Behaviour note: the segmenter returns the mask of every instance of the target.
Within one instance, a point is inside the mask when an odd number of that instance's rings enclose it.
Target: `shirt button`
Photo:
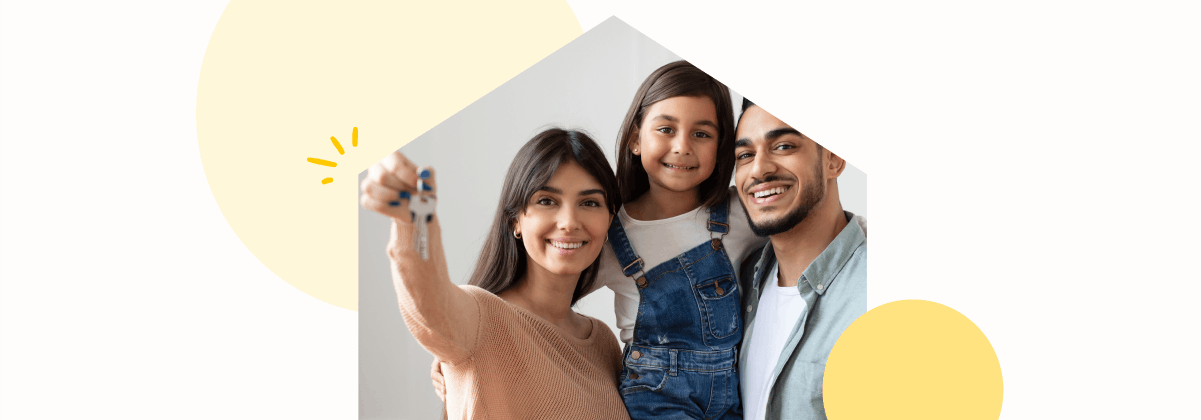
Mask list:
[[[748,313],[752,312],[753,305],[752,307],[752,305],[748,305],[747,310]]]
[[[631,353],[631,355],[632,359],[636,360],[640,358],[641,357],[641,353],[638,351],[636,350]]]
[[[825,287],[821,284],[817,284],[816,287],[817,290],[823,290],[824,288]]]

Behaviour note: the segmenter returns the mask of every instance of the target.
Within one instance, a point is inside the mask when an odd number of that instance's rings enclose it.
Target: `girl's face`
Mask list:
[[[695,189],[712,174],[715,167],[718,142],[718,131],[716,109],[712,100],[704,96],[676,96],[653,104],[647,109],[636,138],[630,144],[631,151],[640,157],[641,163],[648,175],[652,194],[658,188],[676,192],[686,192]]]
[[[595,261],[602,249],[611,218],[605,199],[605,193],[600,184],[577,163],[569,162],[560,166],[545,186],[535,193],[527,203],[523,213],[518,215],[516,227],[527,253],[527,267],[531,272],[538,270],[556,275],[578,275]]]

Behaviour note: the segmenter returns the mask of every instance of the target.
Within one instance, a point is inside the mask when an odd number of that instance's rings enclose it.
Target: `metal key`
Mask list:
[[[416,229],[414,237],[414,247],[419,253],[423,260],[429,260],[429,243],[428,236],[427,221],[434,212],[436,203],[436,198],[432,196],[424,196],[419,193],[413,195],[410,201],[409,206]],[[425,191],[425,185],[424,181],[419,179],[417,183],[417,189],[420,191]]]

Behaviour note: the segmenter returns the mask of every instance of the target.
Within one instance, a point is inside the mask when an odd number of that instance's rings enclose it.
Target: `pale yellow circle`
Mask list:
[[[842,333],[829,355],[823,380],[823,400],[828,418],[832,420],[887,419],[963,420],[999,418],[1003,395],[1003,383],[999,361],[990,343],[978,327],[962,314],[944,305],[923,300],[906,300],[885,304],[864,314]]]
[[[387,2],[383,1],[305,2],[231,0],[215,29],[204,58],[198,87],[197,126],[201,158],[213,194],[228,222],[248,249],[279,277],[308,294],[336,306],[357,310],[357,174],[581,34],[582,30],[569,6],[563,0]],[[336,167],[321,166],[307,161],[309,157],[336,162]],[[359,129],[358,147],[352,145],[352,128]],[[339,154],[330,137],[336,137],[346,154]]]

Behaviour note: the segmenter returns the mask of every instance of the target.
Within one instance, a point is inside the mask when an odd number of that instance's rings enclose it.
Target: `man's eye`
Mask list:
[[[775,147],[778,150],[786,150],[795,148],[796,147],[790,144],[780,144]]]
[[[743,153],[738,153],[736,156],[736,160],[741,160],[747,158],[748,158],[753,155],[752,154],[748,152],[741,152]]]

